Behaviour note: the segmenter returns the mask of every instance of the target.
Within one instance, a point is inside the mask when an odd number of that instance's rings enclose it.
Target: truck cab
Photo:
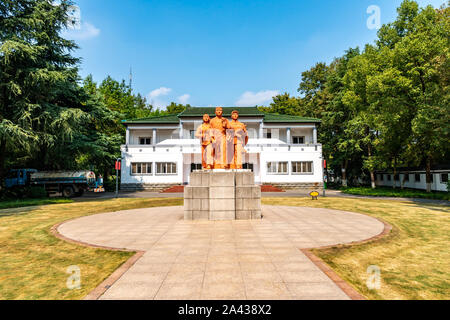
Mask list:
[[[30,180],[31,174],[38,172],[37,170],[33,169],[17,169],[9,171],[5,180],[5,184],[6,188],[23,187],[27,186],[30,184]]]

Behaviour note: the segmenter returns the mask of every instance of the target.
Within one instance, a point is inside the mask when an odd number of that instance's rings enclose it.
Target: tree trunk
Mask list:
[[[406,173],[405,173],[401,182],[401,188],[403,191],[404,187],[404,186],[406,182],[406,177],[409,176],[409,172],[408,172]]]
[[[0,192],[2,189],[2,183],[4,179],[5,175],[5,167],[6,149],[6,141],[2,139],[1,141],[0,139]]]
[[[370,171],[369,169],[371,180],[371,185],[372,189],[376,189],[375,174],[373,168]],[[368,146],[368,154],[369,160],[372,156],[372,149],[370,143]]]
[[[397,171],[396,166],[394,166],[393,171],[393,188],[395,191],[396,187],[396,179]]]
[[[345,161],[342,166],[342,185],[343,187],[347,187],[348,186],[347,177],[348,160],[345,160]]]
[[[431,193],[431,182],[432,184],[431,177],[431,158],[429,157],[427,158],[426,167],[426,177],[427,193]]]
[[[376,182],[375,175],[374,171],[371,170],[370,172],[371,182],[371,187],[372,189],[376,189]]]

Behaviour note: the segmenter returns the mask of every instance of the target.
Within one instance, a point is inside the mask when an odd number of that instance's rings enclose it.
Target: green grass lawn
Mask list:
[[[347,194],[367,196],[388,197],[411,198],[436,199],[434,200],[450,200],[450,192],[436,192],[428,193],[424,191],[420,190],[408,189],[403,189],[403,190],[399,188],[395,189],[391,188],[379,188],[373,189],[369,187],[351,187],[347,188],[342,188],[341,191]]]
[[[392,225],[394,229],[389,236],[381,240],[361,245],[342,247],[336,247],[324,250],[314,250],[315,254],[321,258],[337,273],[368,299],[450,299],[450,206],[426,204],[409,201],[394,201],[373,199],[327,198],[321,198],[317,201],[303,198],[264,198],[263,203],[267,205],[281,205],[324,208],[335,209],[366,214],[383,220]],[[367,268],[372,265],[377,265],[381,270],[382,285],[380,290],[369,290],[366,285],[368,276]]]
[[[182,205],[183,199],[110,199],[112,200],[94,201],[48,205],[40,207],[0,210],[0,300],[25,299],[44,299],[57,300],[80,299],[84,297],[134,254],[129,252],[117,252],[80,246],[63,241],[55,237],[50,231],[52,226],[61,222],[75,218],[99,213],[120,211],[128,209]],[[69,290],[66,285],[67,278],[71,275],[66,273],[68,266],[78,266],[81,270],[81,290]]]
[[[46,205],[50,204],[71,203],[73,202],[73,200],[67,199],[60,199],[62,198],[56,199],[45,198],[43,199],[19,199],[11,200],[13,199],[4,200],[0,200],[0,209],[15,208],[34,206]]]

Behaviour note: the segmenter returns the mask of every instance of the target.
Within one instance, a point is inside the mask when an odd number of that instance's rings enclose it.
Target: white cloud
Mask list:
[[[182,104],[187,104],[189,100],[192,97],[188,94],[185,94],[183,95],[179,97],[178,96],[178,101]]]
[[[155,98],[159,98],[157,97],[168,95],[172,90],[172,89],[164,87],[159,87],[161,88],[156,89],[151,92],[150,91],[149,97],[150,99]]]
[[[271,101],[273,97],[279,95],[279,91],[272,90],[268,90],[266,91],[254,92],[248,91],[241,95],[239,99],[236,103],[237,106],[242,107],[250,107],[258,105],[262,105],[266,103]]]
[[[100,35],[100,29],[99,29],[92,24],[87,22],[83,22],[80,28],[75,28],[67,29],[62,32],[62,37],[67,38],[74,40],[85,40],[89,39],[94,38]]]
[[[162,109],[167,106],[167,102],[161,100],[162,95],[163,96],[167,96],[172,90],[171,88],[161,87],[152,91],[148,94],[148,99],[150,103],[151,104],[158,109]]]

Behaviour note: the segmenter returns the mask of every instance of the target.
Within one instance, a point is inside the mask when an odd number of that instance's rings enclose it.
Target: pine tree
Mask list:
[[[57,6],[50,0],[1,0],[0,5],[0,178],[4,173],[6,160],[22,155],[39,154],[39,167],[56,167],[53,156],[57,150],[62,148],[72,141],[77,127],[88,116],[83,110],[82,92],[78,84],[78,74],[77,63],[80,61],[71,54],[78,46],[72,41],[64,39],[59,34],[66,26],[68,8],[72,3],[64,0]]]

